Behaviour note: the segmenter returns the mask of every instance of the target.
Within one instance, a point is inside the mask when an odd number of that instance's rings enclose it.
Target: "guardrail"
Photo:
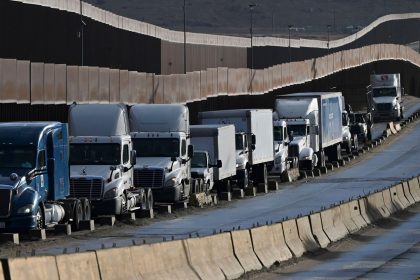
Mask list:
[[[62,64],[52,64],[36,63],[12,59],[0,59],[0,103],[60,104],[83,103],[111,103],[120,102],[128,104],[143,103],[185,103],[205,99],[213,96],[226,95],[263,94],[284,87],[312,81],[346,69],[352,68],[380,60],[404,60],[420,68],[420,55],[406,46],[387,44],[378,44],[355,49],[342,51],[321,57],[298,62],[286,63],[260,70],[223,68],[213,68],[201,71],[190,72],[186,74],[162,75],[132,71],[96,67],[70,66]]]

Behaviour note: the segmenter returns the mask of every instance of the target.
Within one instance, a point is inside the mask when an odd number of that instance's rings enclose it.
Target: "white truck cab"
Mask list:
[[[286,121],[277,119],[277,115],[274,111],[273,116],[273,124],[274,156],[274,160],[272,165],[269,169],[269,173],[273,175],[278,175],[282,174],[288,170],[288,147],[287,147],[289,143],[288,130]]]
[[[403,118],[404,110],[402,103],[401,95],[404,90],[401,86],[400,78],[400,74],[379,74],[370,76],[371,86],[371,92],[367,93],[370,96],[371,108],[370,108],[374,119],[392,119],[399,120]]]

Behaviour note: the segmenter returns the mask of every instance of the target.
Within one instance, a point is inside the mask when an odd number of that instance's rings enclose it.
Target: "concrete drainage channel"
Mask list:
[[[106,249],[94,251],[54,256],[39,256],[3,259],[0,268],[0,279],[67,279],[71,278],[96,279],[119,279],[127,277],[133,279],[235,279],[251,271],[270,267],[275,264],[288,262],[308,252],[315,252],[381,219],[389,217],[393,213],[403,210],[420,201],[419,176],[387,188],[370,193],[363,197],[326,208],[308,215],[255,227],[251,229],[235,230],[208,236],[127,247]],[[400,124],[389,123],[382,137],[372,142],[372,147],[380,144],[389,136],[396,133],[408,123],[418,118],[419,112]],[[32,269],[28,270],[29,265]]]

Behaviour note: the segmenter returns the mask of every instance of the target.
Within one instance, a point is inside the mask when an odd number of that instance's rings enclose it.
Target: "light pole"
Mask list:
[[[253,77],[252,77],[254,65],[253,45],[253,11],[256,6],[256,4],[252,3],[248,5],[250,10],[250,39],[251,47],[250,45],[251,55],[251,74],[250,79],[251,85],[250,83],[251,95],[253,92],[252,81]]]
[[[81,29],[80,33],[81,43],[81,66],[85,65],[84,64],[84,26],[86,26],[86,24],[83,19],[82,2],[82,0],[80,0],[79,5],[80,3],[80,19]]]
[[[290,24],[288,26],[288,40],[289,56],[289,62],[291,62],[291,28],[294,26]]]
[[[183,50],[184,56],[183,54],[184,62],[184,74],[186,74],[186,0],[184,0],[183,3],[183,25],[184,41]]]
[[[329,23],[327,26],[327,50],[328,48],[327,52],[329,55],[330,43],[330,32],[331,26]]]

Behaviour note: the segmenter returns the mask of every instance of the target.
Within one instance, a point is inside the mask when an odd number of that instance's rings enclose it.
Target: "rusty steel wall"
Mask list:
[[[61,64],[22,61],[14,59],[0,59],[0,103],[9,104],[16,103],[47,106],[76,103],[113,103],[120,102],[128,104],[145,103],[180,103],[189,104],[204,103],[211,107],[220,107],[220,100],[229,100],[221,106],[252,106],[256,104],[247,100],[268,100],[271,93],[304,84],[306,90],[326,91],[339,89],[354,108],[362,108],[365,103],[364,96],[370,73],[401,73],[402,84],[408,94],[420,96],[420,78],[418,69],[420,68],[420,55],[407,47],[396,45],[373,45],[357,49],[343,51],[314,59],[283,64],[264,69],[228,68],[224,67],[192,72],[185,74],[158,75],[133,71],[84,66],[68,66]],[[357,75],[347,76],[354,72],[345,71],[367,65],[376,65],[382,61],[404,61],[406,68],[394,67],[380,71],[375,69]],[[233,99],[236,103],[231,103]]]

